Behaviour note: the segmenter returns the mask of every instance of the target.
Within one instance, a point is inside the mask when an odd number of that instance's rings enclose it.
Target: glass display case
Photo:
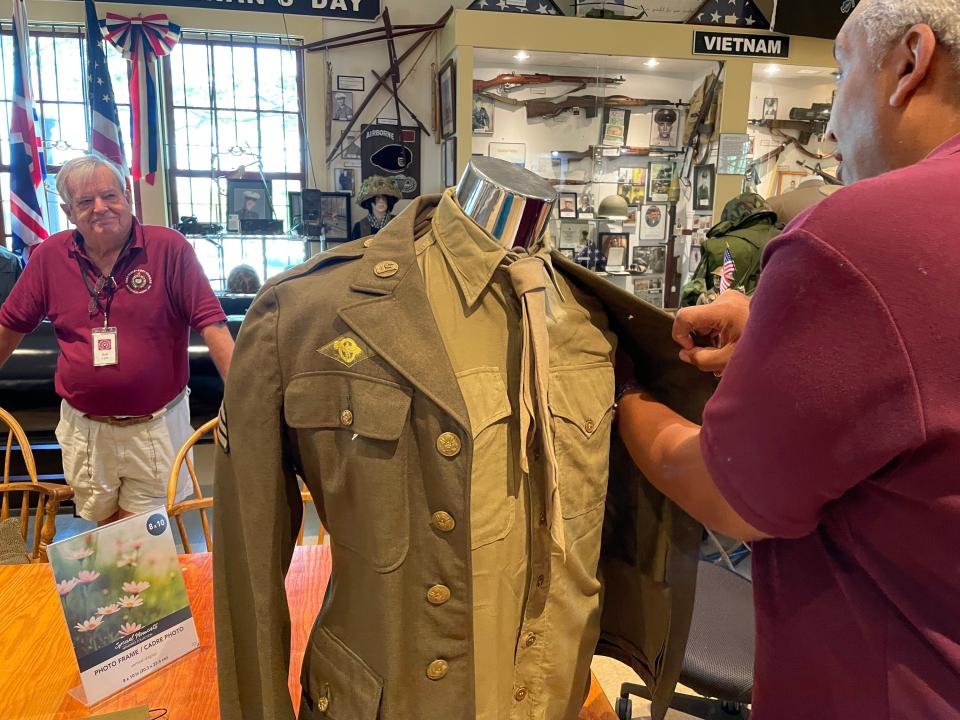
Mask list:
[[[684,158],[690,131],[688,121],[689,100],[717,67],[715,62],[550,52],[508,52],[498,49],[474,48],[473,59],[472,153],[476,156],[498,157],[546,177],[558,190],[557,212],[550,229],[553,244],[571,259],[606,275],[622,287],[659,306],[664,306],[664,290],[675,268],[673,248],[679,207],[685,208],[692,203],[692,158]]]
[[[261,235],[221,233],[206,235],[185,235],[193,247],[214,291],[226,291],[226,278],[237,265],[249,265],[255,270],[262,282],[290,268],[303,262],[311,256],[311,243],[317,243],[322,238],[294,235]]]

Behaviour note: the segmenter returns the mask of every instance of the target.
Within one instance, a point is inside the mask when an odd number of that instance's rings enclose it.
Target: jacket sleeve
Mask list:
[[[267,288],[249,309],[237,341],[222,408],[216,463],[213,555],[215,616],[221,720],[293,720],[294,712],[287,684],[290,660],[290,619],[283,580],[291,560],[302,513],[302,503],[291,459],[283,419],[283,392],[278,350],[279,307],[275,287]]]

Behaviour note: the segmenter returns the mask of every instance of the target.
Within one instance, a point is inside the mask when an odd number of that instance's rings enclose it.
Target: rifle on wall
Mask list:
[[[519,87],[531,85],[564,84],[579,85],[583,87],[590,85],[616,85],[625,82],[624,77],[614,78],[556,75],[539,73],[527,74],[521,74],[503,73],[489,80],[473,80],[473,93],[479,93],[496,88],[513,89]]]
[[[606,107],[630,108],[672,105],[671,101],[655,99],[639,99],[618,95],[603,97],[587,95],[570,97],[558,102],[539,99],[531,99],[522,101],[527,111],[527,119],[546,118],[554,118],[566,111],[573,111],[577,109],[583,109],[587,118],[592,119],[598,116],[598,111]]]

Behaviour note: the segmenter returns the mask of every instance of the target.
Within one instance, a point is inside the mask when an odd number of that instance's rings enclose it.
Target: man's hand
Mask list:
[[[702,371],[719,373],[724,370],[745,327],[749,314],[749,299],[741,293],[730,290],[722,294],[713,304],[681,309],[677,316],[673,330],[673,338],[682,348],[679,354],[682,361],[693,365]],[[713,347],[698,347],[695,337],[710,342]]]

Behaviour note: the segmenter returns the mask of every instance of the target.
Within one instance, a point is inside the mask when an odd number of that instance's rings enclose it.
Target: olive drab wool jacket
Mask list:
[[[221,717],[227,720],[289,720],[295,715],[288,690],[290,624],[283,579],[292,555],[303,507],[296,476],[306,482],[332,540],[333,570],[323,605],[304,654],[300,719],[407,720],[428,715],[451,720],[474,720],[469,482],[473,449],[468,414],[416,267],[414,244],[441,196],[423,196],[372,239],[346,244],[268,282],[247,314],[238,340],[221,410],[214,513],[214,590]],[[651,688],[661,718],[679,677],[693,605],[701,527],[644,480],[614,432],[599,573],[604,585],[599,652],[631,665]],[[602,303],[622,347],[632,356],[639,380],[664,402],[696,422],[714,386],[713,379],[678,361],[668,316],[554,252],[554,269]],[[451,593],[441,612],[428,612],[423,593],[441,576]],[[464,440],[455,457],[443,456],[439,439],[452,430]],[[442,681],[435,662],[444,658]]]

